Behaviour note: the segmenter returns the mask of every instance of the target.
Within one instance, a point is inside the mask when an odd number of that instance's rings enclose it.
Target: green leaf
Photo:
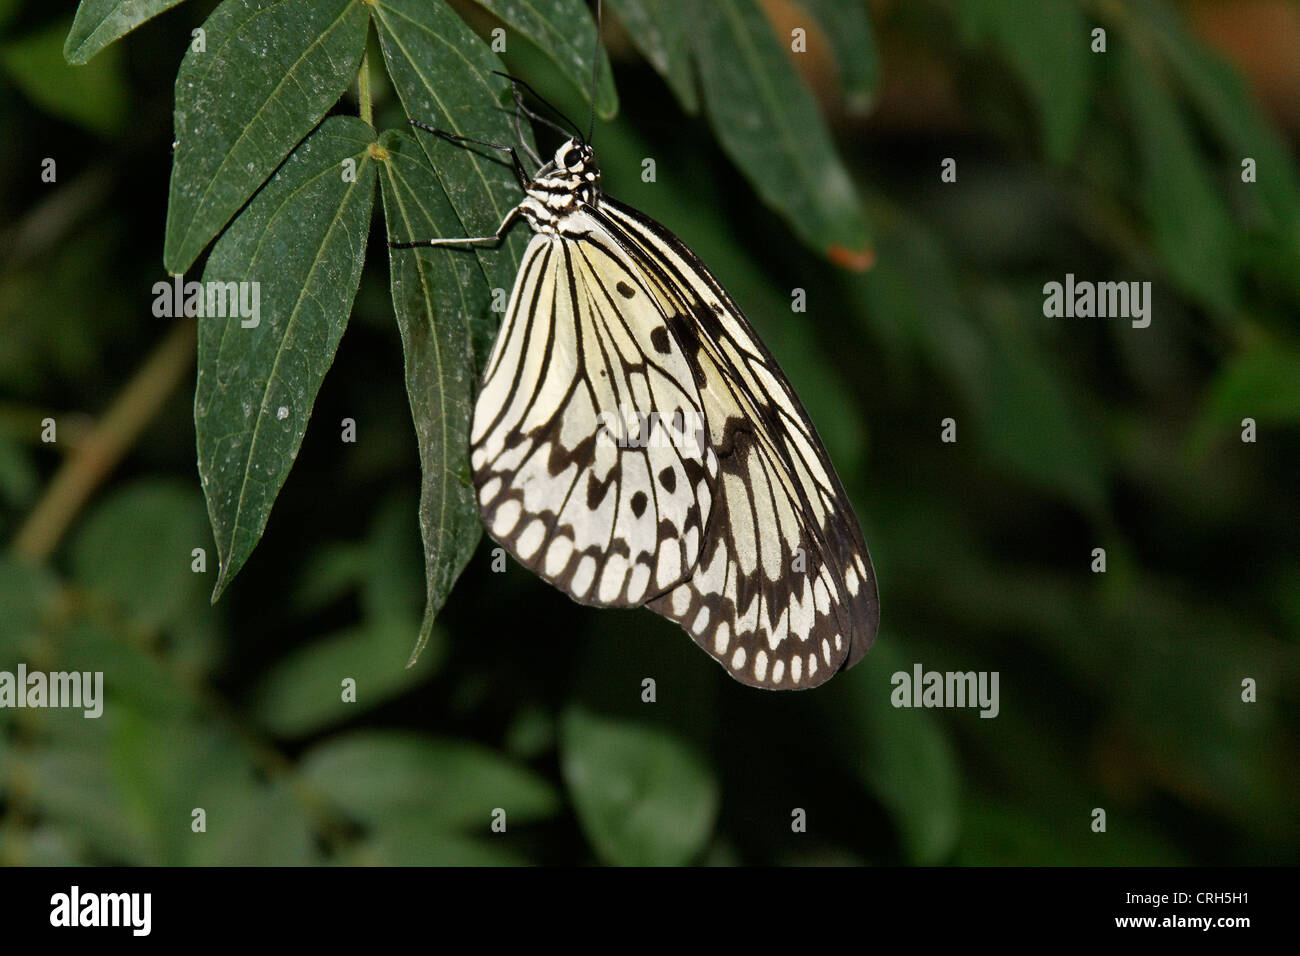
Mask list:
[[[253,716],[277,737],[298,738],[346,722],[361,713],[382,705],[429,678],[442,661],[446,646],[443,640],[433,640],[433,652],[424,654],[417,666],[406,666],[415,622],[388,620],[371,623],[317,640],[295,651],[269,668],[259,683],[249,707]],[[342,700],[342,680],[349,679],[356,681],[356,702]]]
[[[878,248],[882,261],[889,261],[890,269],[877,269],[864,276],[843,277],[855,306],[849,311],[871,336],[895,357],[888,365],[906,364],[939,368],[943,376],[971,394],[980,392],[987,384],[986,342],[968,313],[967,299],[960,285],[952,252],[934,231],[897,204],[872,195],[869,211],[873,222],[879,224]]]
[[[670,731],[598,716],[574,706],[563,717],[560,743],[561,769],[583,831],[603,862],[621,865],[684,865],[698,856],[711,838],[719,805],[719,787],[710,767],[684,742]]]
[[[29,658],[42,631],[43,618],[58,595],[58,582],[50,572],[43,568],[36,567],[5,554],[0,554],[0,630],[0,669],[6,669],[10,664]]]
[[[362,586],[361,601],[364,617],[371,622],[393,622],[414,631],[423,604],[419,592],[423,577],[422,549],[410,516],[416,511],[414,498],[403,491],[386,499],[378,509],[368,536],[366,565],[360,581]]]
[[[295,805],[290,791],[283,784],[268,786],[255,777],[250,742],[227,723],[208,715],[204,721],[153,719],[115,701],[107,720],[110,733],[104,757],[124,816],[144,835],[162,863],[173,865],[202,863],[295,864],[311,862],[312,846],[302,808]],[[191,828],[196,807],[205,810],[206,832],[195,833]]]
[[[1136,5],[1153,28],[1146,32],[1150,42],[1160,49],[1190,98],[1219,139],[1234,164],[1246,156],[1256,159],[1259,171],[1258,183],[1250,186],[1262,195],[1273,229],[1284,234],[1293,257],[1300,248],[1300,192],[1295,165],[1282,138],[1265,117],[1239,70],[1220,59],[1219,55],[1190,36],[1182,19],[1160,0],[1140,0]]]
[[[1208,447],[1211,438],[1225,428],[1240,428],[1243,418],[1253,418],[1261,431],[1273,427],[1300,424],[1300,351],[1279,342],[1266,341],[1235,357],[1220,369],[1209,391],[1193,442],[1203,450]]]
[[[500,108],[511,96],[508,81],[492,72],[505,69],[498,57],[443,3],[426,3],[419,0],[386,0],[371,7],[388,71],[408,117],[450,132],[500,144],[515,143],[515,134],[507,113]],[[418,138],[460,223],[462,237],[491,236],[522,196],[509,164],[491,150],[464,147],[422,132]],[[490,288],[511,289],[526,245],[525,230],[516,229],[500,248],[479,248],[474,251],[483,267]],[[422,237],[393,234],[390,221],[390,240],[418,239]],[[524,127],[525,139],[532,146],[531,133]],[[448,255],[468,254],[445,249]]]
[[[241,568],[261,537],[273,504],[298,451],[316,395],[342,336],[359,282],[374,191],[373,130],[355,117],[333,117],[303,143],[214,248],[204,273],[204,282],[256,282],[260,291],[260,318],[257,326],[244,328],[241,318],[200,318],[195,416],[200,471],[221,564],[214,600]],[[355,162],[355,181],[345,181],[347,158]]]
[[[1139,867],[1144,866],[1186,867],[1196,865],[1153,822],[1124,820],[1124,840],[1102,840],[1088,828],[1076,826],[1076,820],[1046,800],[1046,806],[1017,806],[1013,809],[990,801],[979,801],[972,805],[967,815],[960,843],[953,863],[964,866],[1093,866]]]
[[[552,817],[559,809],[559,799],[552,785],[534,773],[485,748],[458,741],[432,739],[403,732],[366,731],[333,738],[311,749],[300,762],[303,782],[334,807],[363,823],[378,827],[395,814],[414,812],[423,814],[429,827],[436,829],[472,829],[488,834],[495,808],[506,810],[508,826]]]
[[[80,721],[87,726],[81,737],[45,744],[22,759],[21,764],[10,771],[21,775],[29,805],[47,819],[65,824],[112,863],[158,864],[160,859],[156,846],[135,815],[127,812],[105,759],[108,728],[99,721]],[[18,764],[16,753],[11,760]]]
[[[206,812],[206,833],[195,835],[185,828],[186,866],[303,866],[320,862],[308,816],[290,788],[282,784],[264,785],[240,780],[240,786],[211,789],[195,795],[195,800]]]
[[[990,316],[991,329],[983,384],[976,400],[982,453],[1014,475],[1047,493],[1066,497],[1095,517],[1105,513],[1106,483],[1104,460],[1084,425],[1084,417],[1073,408],[1064,369],[1057,369],[1051,355],[1017,325],[1027,310],[1042,301],[1035,296],[1027,299],[1017,296],[992,296],[984,308],[1001,311],[1001,316]]]
[[[441,634],[435,631],[432,652],[423,654],[417,666],[406,666],[412,637],[419,623],[422,560],[410,514],[415,510],[405,494],[386,501],[379,510],[365,545],[334,546],[321,552],[301,576],[304,583],[294,602],[314,608],[360,588],[364,623],[298,648],[273,666],[261,679],[250,708],[258,720],[279,736],[297,737],[352,718],[355,714],[387,702],[430,676],[441,665],[447,646]],[[355,702],[341,701],[341,680],[354,679],[358,693]]]
[[[327,112],[356,78],[368,27],[367,4],[352,0],[225,0],[205,23],[206,51],[188,50],[176,78],[174,123],[176,140],[168,205],[164,262],[170,273],[182,273]]]
[[[157,654],[149,652],[131,643],[131,629],[124,626],[110,627],[84,615],[70,622],[64,638],[67,643],[66,666],[72,670],[106,674],[105,693],[111,700],[104,704],[106,710],[113,710],[118,703],[127,703],[141,713],[164,719],[177,719],[193,714],[201,704],[200,687],[177,679],[177,673]],[[200,597],[199,606],[210,612],[204,605]]]
[[[115,491],[88,516],[71,544],[72,575],[82,586],[105,592],[123,608],[136,626],[150,632],[195,612],[195,599],[203,587],[203,578],[192,570],[192,549],[210,547],[202,503],[190,485],[164,480],[141,480]]]
[[[958,806],[958,772],[952,747],[940,723],[928,711],[891,706],[892,673],[911,670],[911,664],[893,644],[877,642],[865,662],[818,690],[813,702],[825,710],[825,723],[842,758],[891,813],[910,862],[929,866],[943,861],[951,852],[959,835]]]
[[[431,632],[435,618],[478,544],[482,532],[469,470],[468,443],[474,396],[474,344],[490,340],[495,325],[488,310],[490,290],[477,258],[462,251],[390,249],[391,292],[403,344],[406,385],[421,458],[422,486],[419,514],[426,561],[426,606],[412,661],[418,656]],[[410,134],[389,132],[380,141],[388,155],[382,166],[381,183],[389,235],[431,238],[460,235],[461,224],[435,172]]]
[[[608,0],[607,9],[611,9],[622,23],[631,41],[651,65],[665,80],[685,112],[695,114],[699,109],[699,102],[691,70],[688,23],[679,6],[672,0]]]
[[[866,113],[873,105],[879,80],[879,63],[873,30],[864,4],[858,0],[794,0],[818,21],[834,54],[846,109],[853,113]]]
[[[68,30],[67,21],[60,21],[40,31],[0,46],[0,67],[21,90],[43,110],[101,135],[110,136],[121,131],[127,117],[128,92],[123,75],[122,59],[119,50],[90,66],[70,66],[63,58],[63,39]]]
[[[583,0],[474,0],[529,41],[552,62],[589,104],[592,100],[592,55],[597,52],[599,62],[595,101],[597,115],[607,120],[617,114],[618,104],[611,66],[603,46],[598,49],[594,22]]]
[[[318,611],[354,590],[363,577],[368,558],[367,549],[361,544],[329,542],[314,549],[307,555],[307,561],[299,575],[289,602],[290,609],[302,616]]]
[[[1223,312],[1230,310],[1235,296],[1233,270],[1234,229],[1220,191],[1209,176],[1182,110],[1163,79],[1155,75],[1137,51],[1126,45],[1116,51],[1120,76],[1132,113],[1132,128],[1141,154],[1141,197],[1152,226],[1154,242],[1170,275],[1183,292],[1203,304]]]
[[[1048,157],[1056,164],[1064,164],[1070,160],[1087,117],[1092,61],[1088,21],[1075,0],[1038,0],[1032,3],[1013,4],[997,0],[969,0],[955,5],[967,42],[990,41],[1012,67],[1029,92],[1038,113]]]
[[[406,811],[387,816],[375,824],[370,834],[347,863],[388,866],[491,866],[495,867],[527,865],[530,861],[504,842],[507,836],[499,834],[476,838],[449,833],[431,821],[426,811]]]
[[[130,32],[146,21],[170,8],[179,4],[183,0],[82,0],[63,47],[63,54],[70,63],[84,64],[112,42]]]
[[[800,239],[838,264],[860,269],[870,264],[867,224],[855,187],[838,156],[814,98],[793,67],[757,4],[731,0],[695,5],[691,37],[711,123],[724,150],[753,185],[763,200],[787,219]]]

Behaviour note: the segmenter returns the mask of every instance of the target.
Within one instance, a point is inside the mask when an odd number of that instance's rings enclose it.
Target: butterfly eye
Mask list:
[[[580,161],[580,151],[575,147],[570,147],[561,158],[562,166],[567,169],[572,168],[578,165]]]

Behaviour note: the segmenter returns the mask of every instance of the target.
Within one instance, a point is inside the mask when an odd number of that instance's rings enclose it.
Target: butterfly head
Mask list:
[[[600,191],[600,174],[592,147],[587,143],[575,137],[567,140],[557,149],[552,159],[528,188],[529,194],[558,214],[582,204],[595,204]]]
[[[600,178],[592,147],[585,142],[570,138],[557,149],[553,161],[556,174],[598,184]]]

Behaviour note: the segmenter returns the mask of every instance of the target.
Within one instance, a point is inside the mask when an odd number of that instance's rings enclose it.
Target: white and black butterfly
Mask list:
[[[525,195],[492,237],[391,243],[400,248],[499,241],[521,215],[533,229],[478,396],[471,431],[471,465],[480,513],[488,533],[526,566],[582,604],[615,607],[645,606],[677,622],[736,679],[758,688],[793,689],[816,686],[864,656],[878,631],[879,609],[875,573],[854,512],[806,413],[785,377],[738,307],[702,262],[662,225],[602,194],[590,138],[576,132],[530,177],[513,149],[485,144],[509,153]],[[459,142],[477,142],[416,125]]]

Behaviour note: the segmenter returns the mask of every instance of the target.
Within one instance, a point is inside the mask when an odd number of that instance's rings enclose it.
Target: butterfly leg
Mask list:
[[[493,235],[480,237],[455,237],[395,242],[390,240],[389,245],[393,249],[416,248],[424,248],[448,245],[464,246],[482,244],[490,244],[500,242],[518,215],[520,207],[516,206],[509,211],[496,231]]]

